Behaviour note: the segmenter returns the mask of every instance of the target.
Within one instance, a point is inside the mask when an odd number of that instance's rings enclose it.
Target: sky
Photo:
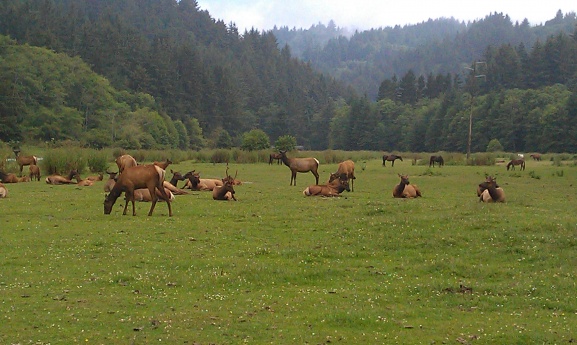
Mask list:
[[[321,23],[325,25],[332,19],[338,27],[360,30],[398,25],[402,26],[420,23],[429,19],[452,18],[466,22],[481,19],[495,12],[507,14],[514,23],[528,18],[530,25],[539,25],[555,17],[558,9],[564,13],[577,12],[577,0],[488,0],[472,1],[448,0],[341,0],[197,0],[200,9],[208,11],[213,18],[223,20],[226,24],[235,23],[240,33],[253,28],[261,31],[283,26],[307,29],[314,25]]]

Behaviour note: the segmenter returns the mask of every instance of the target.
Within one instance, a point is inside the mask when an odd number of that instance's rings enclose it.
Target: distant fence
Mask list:
[[[16,159],[14,158],[7,158],[6,161],[9,162],[16,161]],[[37,157],[38,162],[39,161],[43,160],[43,157]]]

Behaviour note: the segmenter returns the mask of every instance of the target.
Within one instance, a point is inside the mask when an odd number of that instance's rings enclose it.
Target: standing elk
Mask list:
[[[155,161],[153,164],[160,167],[165,171],[168,166],[169,165],[173,163],[173,162],[168,159],[165,160],[167,161],[163,161],[161,162]]]
[[[66,177],[56,174],[46,177],[45,182],[48,184],[56,185],[69,184],[75,184],[75,182],[71,180],[77,173],[77,171],[73,169],[69,173]]]
[[[110,172],[106,171],[107,174],[109,174],[109,178],[105,183],[104,187],[103,188],[106,193],[109,193],[112,189],[113,188],[117,178],[118,173],[116,172]]]
[[[117,157],[115,161],[119,170],[118,174],[120,174],[127,168],[137,166],[137,163],[135,159],[131,156],[127,154],[125,154],[118,157]]]
[[[329,178],[329,182],[325,185],[312,185],[306,188],[302,193],[306,196],[313,196],[336,197],[340,197],[343,191],[350,191],[349,186],[349,179],[346,173],[339,173],[331,174]]]
[[[393,198],[414,198],[422,196],[421,192],[417,186],[410,184],[408,175],[404,175],[398,174],[401,180],[399,184],[393,188]]]
[[[279,153],[271,153],[269,156],[269,165],[272,165],[274,160],[276,160],[278,165],[282,164],[282,155]]]
[[[436,162],[439,166],[440,167],[444,166],[444,160],[442,156],[436,156],[434,155],[430,157],[429,167],[434,167]]]
[[[525,163],[524,159],[514,159],[509,162],[506,167],[508,172],[511,167],[511,170],[515,170],[515,166],[518,165],[520,165],[520,170],[525,170]]]
[[[354,174],[354,168],[355,170],[354,162],[351,160],[347,160],[340,163],[339,163],[337,171],[335,174],[331,174],[329,179],[329,183],[333,180],[340,176],[342,174],[346,174],[347,178],[350,183],[350,187],[351,191],[354,191],[354,181],[356,178]]]
[[[537,161],[541,161],[541,154],[537,153],[535,154],[531,154],[530,157],[534,159],[533,160]]]
[[[496,178],[488,177],[486,183],[486,187],[481,194],[478,201],[489,203],[494,202],[505,202],[505,194],[502,188],[499,187],[496,182]]]
[[[37,180],[35,181],[40,181],[41,177],[39,165],[33,164],[29,166],[29,177],[32,182],[35,178]]]
[[[200,179],[200,173],[193,171],[188,172],[183,176],[188,180],[185,187],[195,191],[212,191],[215,187],[219,186],[223,186],[223,181],[218,179]]]
[[[6,198],[8,195],[8,191],[6,187],[1,183],[0,184],[0,198]]]
[[[394,167],[395,160],[400,159],[398,160],[403,161],[402,157],[398,155],[390,154],[392,155],[383,155],[382,160],[383,158],[383,166],[386,166],[386,161],[389,161],[393,163],[390,165]]]
[[[20,176],[22,176],[24,166],[37,165],[38,165],[38,158],[35,156],[21,156],[19,150],[15,150],[13,151],[16,157],[16,161],[19,166],[20,172]]]
[[[115,184],[109,194],[105,197],[104,206],[104,214],[110,214],[113,206],[120,195],[124,192],[126,200],[123,213],[125,216],[127,211],[128,201],[132,202],[133,217],[136,215],[135,206],[134,190],[142,188],[147,188],[152,198],[152,204],[148,216],[151,216],[158,200],[155,189],[159,190],[167,202],[169,212],[169,216],[173,216],[170,199],[166,194],[163,184],[165,176],[165,170],[155,165],[138,165],[133,167],[127,168],[119,175]]]
[[[296,187],[296,177],[297,173],[306,173],[310,171],[315,177],[316,181],[315,184],[318,185],[319,180],[319,176],[318,171],[319,161],[315,158],[288,158],[286,155],[286,151],[281,150],[280,152],[282,161],[291,171],[291,178],[290,185],[293,185],[293,180]]]

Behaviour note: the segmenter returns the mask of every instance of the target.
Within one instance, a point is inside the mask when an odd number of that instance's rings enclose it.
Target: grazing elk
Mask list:
[[[168,166],[169,165],[173,163],[173,162],[168,159],[165,160],[167,161],[159,162],[155,161],[153,164],[160,167],[165,171]]]
[[[127,168],[137,166],[137,163],[135,159],[131,156],[127,154],[125,154],[116,158],[116,161],[115,161],[117,165],[119,170],[118,174],[120,174]]]
[[[393,188],[393,198],[414,198],[422,196],[421,192],[417,186],[410,184],[408,175],[404,175],[398,174],[401,180],[399,184]]]
[[[296,177],[297,173],[305,173],[310,171],[315,177],[316,181],[315,184],[318,185],[319,180],[319,176],[318,171],[319,161],[315,158],[288,158],[286,155],[286,151],[281,150],[280,152],[282,161],[291,171],[291,178],[290,185],[293,185],[293,180],[296,187]]]
[[[156,188],[163,194],[163,198],[168,201],[167,204],[169,212],[169,216],[172,216],[172,209],[170,200],[163,186],[165,175],[164,169],[154,165],[139,165],[129,168],[125,168],[122,174],[119,175],[115,184],[109,194],[105,197],[104,206],[104,214],[110,214],[113,206],[120,195],[124,192],[126,200],[123,213],[125,216],[127,211],[128,201],[132,202],[133,217],[136,215],[135,206],[134,190],[144,188],[148,189],[152,199],[152,204],[148,215],[151,216],[158,200],[155,190]]]
[[[505,202],[505,194],[502,188],[498,187],[496,182],[496,178],[488,177],[486,183],[486,187],[481,194],[478,201],[489,203],[494,202]]]
[[[520,170],[525,170],[525,163],[524,159],[516,159],[512,160],[506,165],[508,172],[511,167],[511,170],[515,170],[515,166],[518,165],[520,165]]]
[[[150,195],[150,191],[146,188],[142,188],[140,189],[136,189],[134,192],[134,197],[135,201],[142,202],[151,202],[152,200],[152,196]],[[161,193],[159,189],[155,189],[156,195],[158,199],[158,201],[166,201],[165,196]],[[165,194],[171,202],[175,199],[174,195],[170,190],[165,188]],[[128,202],[128,200],[125,201]]]
[[[110,172],[106,171],[107,174],[109,174],[109,178],[105,183],[104,187],[103,187],[105,192],[108,193],[112,190],[116,181],[118,173],[116,172]]]
[[[444,160],[442,156],[436,156],[434,155],[430,157],[429,167],[434,167],[436,162],[439,166],[440,167],[444,166]]]
[[[223,186],[223,181],[218,179],[200,179],[200,173],[193,171],[188,172],[183,176],[188,180],[185,187],[197,191],[212,191],[215,187],[219,186]]]
[[[71,180],[77,173],[78,172],[74,169],[69,172],[69,173],[66,177],[59,175],[56,174],[46,177],[45,182],[48,184],[56,185],[69,184],[75,184],[75,182]]]
[[[393,163],[390,165],[394,167],[394,164],[395,160],[400,159],[398,160],[403,161],[402,157],[398,155],[390,154],[392,155],[383,155],[382,160],[383,158],[383,166],[386,166],[386,161],[389,161]]]
[[[340,197],[343,191],[350,191],[349,186],[349,179],[347,173],[337,173],[333,174],[331,173],[329,181],[326,185],[312,185],[306,188],[302,193],[306,196],[313,196],[336,197]]]
[[[41,175],[39,166],[35,164],[33,164],[29,166],[29,176],[30,180],[32,180],[36,179],[36,181],[40,181]]]
[[[282,164],[282,155],[279,153],[271,153],[269,156],[269,165],[272,165],[274,160],[276,160],[278,165]]]
[[[351,160],[347,160],[340,163],[339,163],[337,171],[335,174],[331,174],[329,179],[329,183],[333,180],[340,176],[342,174],[346,174],[347,178],[350,183],[350,187],[351,191],[354,191],[354,181],[356,178],[354,174],[354,172],[355,166],[353,161]]]
[[[530,157],[534,159],[533,160],[537,161],[541,161],[541,154],[537,153],[535,154],[531,154]]]
[[[38,160],[36,156],[21,156],[19,150],[14,150],[13,153],[14,151],[16,157],[16,161],[19,166],[20,170],[20,176],[22,176],[23,168],[24,166],[37,165],[38,165]]]
[[[0,184],[0,198],[6,198],[8,195],[8,191],[6,187],[1,183]]]

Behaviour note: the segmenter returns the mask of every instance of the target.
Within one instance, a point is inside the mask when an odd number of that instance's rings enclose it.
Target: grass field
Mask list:
[[[146,217],[150,204],[137,204],[137,217],[123,216],[121,198],[109,216],[103,215],[103,182],[91,187],[51,186],[38,182],[7,185],[10,197],[0,200],[0,309],[0,344],[146,344],[150,343],[195,344],[567,344],[577,340],[577,224],[576,207],[577,167],[528,161],[526,171],[506,171],[504,166],[483,167],[455,166],[433,168],[397,161],[394,167],[382,167],[380,160],[357,162],[355,190],[339,198],[305,198],[301,191],[315,181],[311,174],[298,174],[296,187],[289,186],[290,174],[288,167],[260,163],[230,166],[245,183],[236,188],[238,202],[215,202],[207,191],[178,196],[173,204],[174,216],[169,219],[165,204],[158,204],[153,217]],[[480,204],[474,190],[487,174],[496,175],[508,198],[505,204]],[[422,198],[412,200],[392,199],[392,189],[399,180],[397,173],[407,173],[423,192]],[[185,172],[196,168],[205,177],[223,177],[226,168],[221,164],[195,164],[187,160],[169,168]],[[320,165],[321,182],[336,169],[336,163]]]

